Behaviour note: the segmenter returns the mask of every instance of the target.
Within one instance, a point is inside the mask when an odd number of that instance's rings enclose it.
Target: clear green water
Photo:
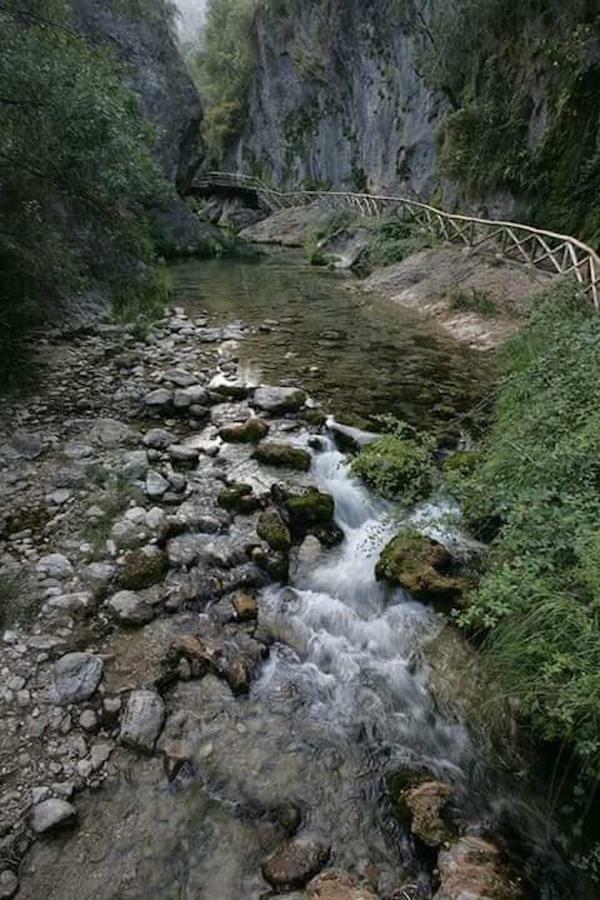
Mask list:
[[[301,385],[341,420],[366,426],[373,415],[389,412],[416,425],[442,428],[475,405],[481,398],[490,379],[490,360],[456,342],[437,325],[383,297],[359,292],[356,281],[344,275],[308,266],[301,252],[274,249],[258,261],[249,259],[224,259],[185,262],[172,267],[176,302],[194,316],[207,312],[211,325],[224,324],[240,319],[254,330],[240,345],[239,354],[255,377],[266,383]],[[271,331],[259,330],[265,319],[278,321]]]

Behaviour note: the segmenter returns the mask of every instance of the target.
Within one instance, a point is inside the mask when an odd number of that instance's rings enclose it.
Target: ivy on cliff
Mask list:
[[[599,32],[597,4],[591,0],[574,0],[567,5],[559,0],[463,0],[455,4],[436,0],[430,18],[413,23],[423,34],[422,74],[431,86],[445,93],[451,106],[440,135],[439,173],[456,181],[472,199],[494,190],[509,190],[524,200],[525,212],[533,223],[576,234],[593,243],[600,242],[600,91],[600,61],[594,48]],[[542,76],[544,85],[544,109],[539,136],[535,136],[536,105],[531,88]]]

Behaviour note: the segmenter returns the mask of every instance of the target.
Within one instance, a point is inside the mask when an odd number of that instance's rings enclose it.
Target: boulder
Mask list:
[[[253,458],[263,464],[278,468],[285,468],[297,471],[309,471],[311,464],[311,455],[304,449],[292,446],[291,444],[270,442],[261,444],[257,447],[253,454]]]
[[[260,500],[253,494],[253,490],[251,486],[246,484],[239,483],[230,486],[221,491],[218,497],[218,503],[223,509],[244,514],[250,514],[256,511],[260,506]]]
[[[166,554],[155,545],[148,545],[139,551],[131,552],[126,555],[119,576],[119,584],[121,588],[132,591],[141,590],[161,581],[168,568],[168,560]]]
[[[251,680],[258,671],[263,660],[268,654],[268,648],[263,644],[255,640],[241,636],[235,641],[220,641],[213,639],[187,635],[174,639],[169,650],[169,659],[176,665],[182,657],[189,662],[195,678],[210,672],[226,680],[234,694],[244,694],[249,691]]]
[[[291,548],[291,536],[288,528],[277,511],[266,511],[261,514],[258,520],[257,527],[257,535],[268,544],[270,548],[276,551],[285,553]]]
[[[115,619],[125,625],[140,626],[146,624],[154,618],[155,614],[153,607],[149,605],[146,601],[133,591],[124,590],[117,593],[107,601],[107,605],[111,613]]]
[[[62,799],[52,798],[44,801],[36,805],[33,810],[32,825],[34,831],[38,834],[40,834],[61,829],[73,824],[77,818],[77,810],[72,804]]]
[[[363,882],[355,875],[334,870],[330,870],[319,875],[311,881],[306,890],[306,900],[377,900],[377,895],[371,886]]]
[[[12,871],[8,869],[5,869],[0,872],[0,900],[10,900],[16,893],[19,887],[19,881],[17,875]]]
[[[519,880],[515,878],[504,861],[500,849],[492,842],[470,834],[461,838],[448,849],[440,852],[438,856],[438,866],[441,884],[433,900],[522,900],[524,893]]]
[[[99,657],[88,653],[72,652],[62,657],[54,664],[52,672],[52,686],[50,690],[50,701],[57,705],[63,705],[80,702],[89,698],[94,694],[101,680],[103,671],[103,662]]]
[[[73,576],[73,567],[69,560],[61,554],[56,553],[41,557],[37,565],[37,570],[39,574],[53,579],[62,580]]]
[[[159,473],[153,470],[150,470],[147,475],[145,485],[145,492],[150,498],[159,499],[169,490],[169,482]]]
[[[438,781],[425,781],[415,787],[409,788],[402,793],[401,798],[409,814],[411,832],[429,847],[436,848],[453,836],[453,831],[443,817],[443,813],[453,794],[452,788],[446,783]]]
[[[135,436],[133,430],[125,424],[117,420],[110,418],[101,418],[96,421],[89,435],[91,442],[106,448],[113,449],[125,444],[131,443]]]
[[[179,465],[183,467],[193,467],[198,462],[199,454],[199,450],[190,446],[178,444],[173,444],[168,447],[168,452],[171,460],[174,465]]]
[[[258,614],[258,606],[256,598],[243,592],[238,592],[231,601],[237,621],[250,621],[256,619]]]
[[[375,572],[378,581],[386,581],[392,585],[406,589],[415,599],[423,601],[438,599],[457,600],[467,587],[465,579],[452,574],[452,557],[445,547],[433,539],[414,533],[405,531],[393,538],[384,548],[376,565]]]
[[[335,509],[334,498],[330,495],[316,490],[312,490],[300,495],[292,495],[287,498],[284,505],[294,537],[300,538],[305,536],[313,527],[328,523],[333,520]]]
[[[121,743],[133,749],[151,753],[160,734],[165,720],[166,711],[162,699],[156,692],[148,690],[137,690],[130,693],[121,724],[120,735]]]
[[[257,389],[254,394],[252,404],[256,407],[272,414],[282,414],[288,412],[296,412],[303,407],[307,399],[305,392],[296,388],[292,388],[265,386]]]
[[[330,847],[319,840],[306,837],[295,837],[285,842],[263,861],[262,868],[263,876],[271,886],[280,891],[301,888],[327,864],[330,854]]]
[[[170,405],[173,399],[173,396],[172,392],[164,388],[159,388],[147,394],[144,398],[144,405],[151,410],[155,410],[159,411],[164,409]]]
[[[155,428],[150,430],[143,436],[143,441],[144,445],[152,449],[163,450],[175,443],[175,438],[173,434],[165,429],[159,428]]]
[[[252,417],[242,423],[235,423],[227,425],[221,428],[219,433],[222,440],[228,443],[259,443],[267,434],[269,430],[268,424],[263,420],[257,417]]]

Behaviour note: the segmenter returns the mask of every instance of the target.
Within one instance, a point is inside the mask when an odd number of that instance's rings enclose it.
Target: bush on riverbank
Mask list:
[[[545,739],[567,740],[595,774],[600,774],[600,406],[597,393],[600,376],[600,318],[573,287],[562,285],[538,301],[524,330],[509,341],[500,354],[505,375],[496,400],[492,427],[482,446],[481,461],[475,470],[455,479],[458,493],[475,531],[493,539],[483,575],[461,620],[464,626],[485,632],[484,650],[497,682],[508,695],[518,698],[522,712]]]
[[[2,84],[0,131],[0,170],[1,194],[0,265],[3,275],[0,289],[2,357],[26,327],[47,317],[52,307],[71,297],[84,297],[100,283],[116,299],[121,309],[144,306],[147,298],[156,295],[158,281],[153,270],[153,244],[143,207],[167,196],[168,187],[160,175],[150,153],[156,135],[139,113],[137,98],[123,86],[124,71],[108,48],[93,48],[72,29],[69,2],[54,0],[45,3],[9,1],[0,9],[0,80]]]

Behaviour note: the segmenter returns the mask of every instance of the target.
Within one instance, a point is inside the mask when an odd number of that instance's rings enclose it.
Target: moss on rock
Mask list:
[[[295,536],[303,536],[314,527],[332,522],[335,510],[334,498],[330,495],[314,489],[302,494],[289,496],[285,502],[285,509],[289,519],[292,532]]]
[[[272,442],[265,443],[256,448],[253,454],[253,458],[263,464],[278,468],[286,468],[298,471],[309,471],[311,463],[311,455],[305,450],[286,443],[277,443]]]
[[[268,544],[273,550],[285,553],[288,552],[291,546],[291,537],[289,529],[277,511],[266,511],[260,515],[257,526],[257,535]]]
[[[249,514],[256,511],[260,506],[260,499],[254,495],[252,487],[247,484],[239,483],[230,486],[222,490],[218,497],[218,504],[223,508],[229,511]]]
[[[246,443],[257,444],[266,436],[269,430],[269,425],[263,420],[257,417],[252,417],[242,423],[235,423],[227,425],[220,429],[219,434],[223,441],[230,443]]]
[[[386,581],[392,585],[406,589],[415,599],[422,600],[446,599],[456,600],[466,588],[465,580],[452,574],[452,558],[448,551],[439,543],[425,536],[406,530],[398,535],[387,544],[381,554],[375,570],[377,581]]]
[[[168,559],[166,553],[156,547],[152,546],[126,555],[119,577],[119,584],[124,589],[134,591],[145,589],[161,581],[168,569]]]

